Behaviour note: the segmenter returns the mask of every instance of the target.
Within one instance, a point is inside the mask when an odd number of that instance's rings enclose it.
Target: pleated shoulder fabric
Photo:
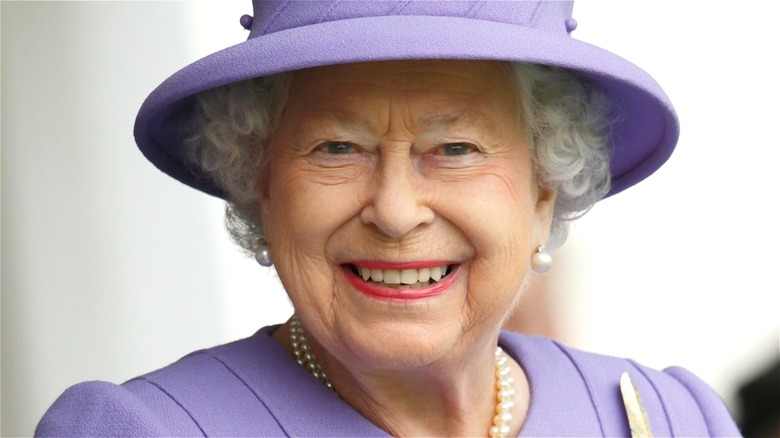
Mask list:
[[[353,409],[296,363],[270,336],[276,327],[266,327],[249,338],[189,355],[169,366],[119,385],[103,382],[86,382],[71,387],[55,402],[38,425],[35,436],[355,436],[372,437],[388,435]],[[737,436],[738,432],[723,403],[709,387],[691,373],[679,368],[656,371],[627,360],[586,353],[565,347],[548,339],[505,333],[500,337],[503,348],[522,364],[528,376],[531,389],[531,406],[521,436],[630,436],[619,390],[619,377],[627,370],[637,384],[656,436]]]
[[[545,338],[504,333],[500,340],[505,350],[519,361],[527,373],[531,390],[531,406],[521,436],[533,437],[538,436],[584,436],[629,437],[630,433],[619,385],[620,376],[627,371],[635,383],[647,412],[654,436],[687,437],[732,437],[741,436],[722,399],[703,381],[683,368],[673,367],[660,371],[643,366],[631,360],[588,353],[565,346]]]

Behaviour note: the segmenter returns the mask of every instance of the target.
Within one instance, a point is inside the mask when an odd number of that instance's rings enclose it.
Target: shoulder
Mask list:
[[[279,367],[279,361],[273,359],[274,353],[266,328],[253,337],[205,350],[195,352],[164,368],[133,379],[121,385],[104,382],[85,382],[67,389],[48,410],[36,429],[36,436],[182,436],[233,435],[250,432],[283,435],[282,431],[264,406],[257,383],[263,381],[262,376],[275,371],[268,368]],[[241,361],[255,361],[254,366],[249,374]],[[256,361],[258,356],[266,359]]]
[[[249,338],[209,349],[195,352],[164,368],[131,380],[119,386],[102,382],[92,382],[74,386],[63,394],[44,416],[36,432],[40,436],[306,436],[386,436],[386,434],[345,403],[293,360],[270,336],[275,327],[267,327]]]
[[[49,409],[38,425],[35,434],[37,436],[163,436],[170,435],[170,431],[159,421],[158,416],[145,402],[128,389],[106,382],[93,381],[78,384],[67,389]]]
[[[739,433],[722,399],[706,383],[693,373],[682,367],[668,367],[663,370],[664,376],[668,376],[672,378],[676,385],[681,385],[690,395],[692,399],[700,410],[706,421],[706,423],[711,436],[733,436]]]
[[[638,364],[633,360],[585,352],[545,338],[503,333],[501,341],[505,349],[514,353],[525,369],[532,387],[540,398],[551,405],[560,404],[571,406],[572,414],[578,421],[599,424],[592,432],[599,435],[629,435],[626,416],[619,385],[621,375],[627,372],[635,383],[648,415],[653,432],[657,436],[738,436],[739,432],[721,398],[703,381],[687,370],[677,367],[658,370]]]

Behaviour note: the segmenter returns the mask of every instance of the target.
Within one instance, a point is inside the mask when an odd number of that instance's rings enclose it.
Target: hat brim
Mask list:
[[[644,179],[660,167],[670,156],[679,136],[679,125],[671,102],[656,81],[639,67],[605,50],[569,37],[559,37],[530,28],[483,20],[464,18],[425,16],[380,16],[334,21],[293,28],[256,37],[203,58],[172,75],[150,94],[139,111],[134,130],[136,141],[143,154],[162,171],[196,189],[223,198],[226,194],[210,180],[186,162],[180,121],[192,115],[194,100],[189,97],[205,90],[260,76],[318,66],[358,62],[410,59],[459,59],[512,61],[543,64],[567,68],[603,89],[619,113],[610,127],[610,141],[612,184],[608,197]]]

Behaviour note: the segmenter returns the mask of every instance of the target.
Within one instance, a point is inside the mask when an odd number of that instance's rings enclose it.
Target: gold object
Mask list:
[[[629,375],[627,371],[621,375],[620,382],[620,388],[627,416],[629,426],[632,438],[649,437],[653,436],[647,413],[642,403],[640,395],[634,382]]]

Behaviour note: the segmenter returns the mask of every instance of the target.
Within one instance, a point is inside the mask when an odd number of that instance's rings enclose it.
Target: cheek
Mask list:
[[[334,268],[327,254],[328,242],[350,216],[351,210],[347,195],[342,187],[313,183],[308,173],[293,166],[284,167],[277,165],[272,167],[269,176],[269,194],[263,207],[264,217],[264,226],[271,249],[277,274],[297,309],[318,309],[325,311],[331,307],[330,302],[333,298]]]
[[[359,201],[356,195],[359,191],[359,182],[333,184],[322,180],[322,173],[307,170],[307,166],[299,161],[284,166],[278,165],[272,167],[269,176],[269,195],[263,207],[265,232],[274,252],[275,261],[280,259],[275,254],[285,255],[290,259],[288,263],[311,266],[312,263],[322,264],[327,262],[326,248],[328,242],[344,223],[352,219],[359,211]]]
[[[450,191],[451,195],[446,203],[450,207],[440,209],[441,213],[461,231],[473,247],[474,255],[468,267],[468,294],[469,306],[475,315],[491,315],[509,310],[517,297],[527,273],[535,224],[534,194],[530,179],[516,170],[499,168],[475,178]]]
[[[529,185],[522,184],[522,179],[510,173],[498,172],[483,178],[482,183],[464,187],[460,203],[464,204],[463,199],[468,199],[469,208],[458,209],[462,214],[457,226],[463,231],[474,248],[475,254],[468,268],[468,300],[471,313],[478,319],[493,320],[491,315],[503,315],[513,308],[527,275],[534,227],[532,193]]]
[[[521,172],[511,168],[496,167],[478,176],[451,186],[441,191],[439,213],[462,230],[476,250],[479,259],[498,262],[510,257],[518,257],[527,251],[530,246],[529,242],[536,224],[535,205],[535,196],[530,179]]]

